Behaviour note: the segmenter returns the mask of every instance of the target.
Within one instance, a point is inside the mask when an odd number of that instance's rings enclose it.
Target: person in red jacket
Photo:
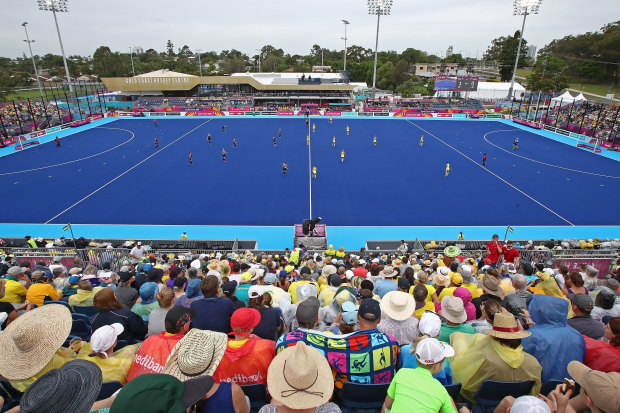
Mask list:
[[[229,339],[225,354],[213,375],[214,382],[231,382],[243,385],[262,383],[267,384],[267,373],[269,366],[275,355],[275,341],[262,339],[252,334],[253,330],[260,322],[261,318],[260,312],[253,308],[239,308],[233,314],[230,320],[231,328],[235,338]]]
[[[486,248],[487,256],[486,258],[488,258],[492,267],[496,268],[500,255],[504,253],[504,249],[499,241],[499,237],[496,233],[492,236],[492,240],[488,243]]]
[[[585,335],[584,338],[586,345],[586,354],[584,360],[585,365],[592,369],[604,372],[615,372],[620,373],[620,317],[614,317],[609,319],[608,324],[605,325],[605,333],[604,337],[609,341],[609,343],[599,340],[595,340]]]

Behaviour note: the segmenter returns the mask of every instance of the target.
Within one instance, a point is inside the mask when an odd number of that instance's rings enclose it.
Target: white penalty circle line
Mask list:
[[[574,224],[534,198],[515,186],[510,183],[495,173],[491,171],[460,151],[436,136],[418,125],[407,120],[410,124],[418,128],[439,141],[475,164],[481,168],[485,171],[491,174],[503,182],[516,190],[528,198],[544,208],[561,219],[569,224],[569,225],[574,226]]]
[[[29,169],[18,171],[8,172],[4,173],[0,173],[0,176],[4,176],[9,175],[29,172],[41,170],[73,163],[88,159],[104,154],[120,147],[128,143],[134,139],[135,135],[133,132],[127,129],[122,128],[102,127],[103,126],[95,128],[109,129],[113,129],[120,130],[128,132],[132,135],[130,139],[104,151],[85,157],[52,165]]]
[[[487,135],[494,133],[501,132],[513,132],[521,129],[517,129],[513,130],[498,130],[489,132],[484,135],[484,140],[491,145],[497,148],[514,156],[537,163],[548,166],[566,170],[574,172],[615,179],[620,179],[620,176],[613,176],[591,172],[579,170],[574,169],[552,164],[540,161],[523,156],[505,149],[495,144],[487,139]]]
[[[46,221],[45,224],[48,224],[55,219],[79,204],[115,181],[140,165],[170,146],[189,134],[203,126],[213,119],[209,119],[179,137],[139,162],[106,183],[70,206],[58,214]]]

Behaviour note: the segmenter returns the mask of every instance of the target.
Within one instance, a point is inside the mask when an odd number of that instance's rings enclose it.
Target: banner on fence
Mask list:
[[[231,112],[244,111],[242,112],[251,111],[253,110],[253,107],[228,107],[228,111]]]
[[[543,126],[537,123],[520,119],[514,118],[513,117],[513,122],[519,124],[520,124],[536,129],[541,129],[544,127]]]
[[[452,117],[453,115],[449,113],[437,113],[436,116],[439,117]]]
[[[586,264],[590,265],[599,270],[599,279],[603,279],[607,274],[609,270],[612,260],[608,258],[569,258],[565,259],[561,258],[555,258],[555,266],[558,266],[560,264],[565,264],[568,268],[570,272],[577,272],[581,271],[579,264]]]
[[[227,115],[241,116],[245,115],[245,112],[243,111],[232,111],[227,113],[229,114]]]
[[[335,111],[327,111],[323,114],[326,116],[341,116],[341,113],[343,112]]]
[[[388,112],[375,112],[374,111],[373,116],[388,116],[391,114]]]
[[[358,116],[358,112],[341,112],[341,115],[339,116]]]
[[[467,118],[468,115],[466,114],[453,114],[452,117],[455,118]]]
[[[295,112],[293,111],[278,111],[277,114],[279,116],[294,116],[295,114]]]

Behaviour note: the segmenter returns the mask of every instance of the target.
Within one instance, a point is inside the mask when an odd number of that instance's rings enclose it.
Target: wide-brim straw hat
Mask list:
[[[195,377],[204,376],[212,376],[220,363],[226,351],[227,345],[227,335],[224,333],[205,330],[192,329],[175,345],[167,360],[163,373],[175,377],[181,381],[185,381]]]
[[[491,275],[485,274],[480,285],[483,291],[492,295],[501,296],[503,292],[499,284],[499,280],[495,277]]]
[[[459,247],[453,246],[449,246],[444,249],[444,254],[448,257],[455,257],[461,254],[461,251]]]
[[[492,330],[484,330],[484,332],[493,337],[504,339],[520,339],[531,336],[531,333],[527,331],[521,331],[518,326],[515,318],[511,313],[501,312],[494,315],[493,328]]]
[[[380,305],[383,312],[392,319],[398,321],[403,321],[413,316],[416,305],[415,301],[412,295],[401,291],[390,291],[384,295],[384,296],[381,300]]]
[[[102,385],[102,373],[100,367],[90,361],[78,359],[70,361],[59,368],[48,371],[34,382],[26,391],[20,401],[20,412],[27,413],[56,413],[73,412],[78,413],[89,412],[100,392]],[[71,391],[75,397],[68,397],[64,392]]]
[[[447,276],[440,273],[435,273],[433,276],[433,284],[440,286],[448,287],[451,283],[451,279]]]
[[[315,408],[328,402],[333,394],[334,383],[330,366],[323,354],[316,349],[307,345],[302,340],[294,346],[289,347],[280,352],[272,361],[268,369],[267,386],[272,397],[286,406],[294,409],[299,408]]]
[[[59,304],[48,304],[24,313],[10,324],[0,335],[0,375],[10,380],[21,380],[29,378],[42,370],[50,361],[56,352],[63,344],[67,338],[72,328],[72,317],[68,308]]]
[[[393,266],[387,265],[389,266],[385,266],[383,270],[380,272],[380,276],[384,278],[391,278],[395,277],[398,273]]]

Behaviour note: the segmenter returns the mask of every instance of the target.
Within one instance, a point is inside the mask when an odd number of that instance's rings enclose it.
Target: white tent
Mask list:
[[[478,87],[477,91],[467,92],[462,92],[467,98],[476,99],[504,99],[508,97],[511,82],[478,82]],[[514,88],[514,92],[515,100],[520,100],[522,93],[524,93],[526,89],[521,85],[515,81]],[[437,91],[434,96],[437,97],[443,97],[450,96],[451,92],[445,91]]]
[[[551,107],[555,107],[559,105],[565,106],[563,105],[571,104],[575,99],[567,90],[565,93],[559,96],[552,98],[550,104]]]
[[[575,102],[583,102],[588,101],[583,94],[584,93],[580,93],[579,95],[574,98]]]

